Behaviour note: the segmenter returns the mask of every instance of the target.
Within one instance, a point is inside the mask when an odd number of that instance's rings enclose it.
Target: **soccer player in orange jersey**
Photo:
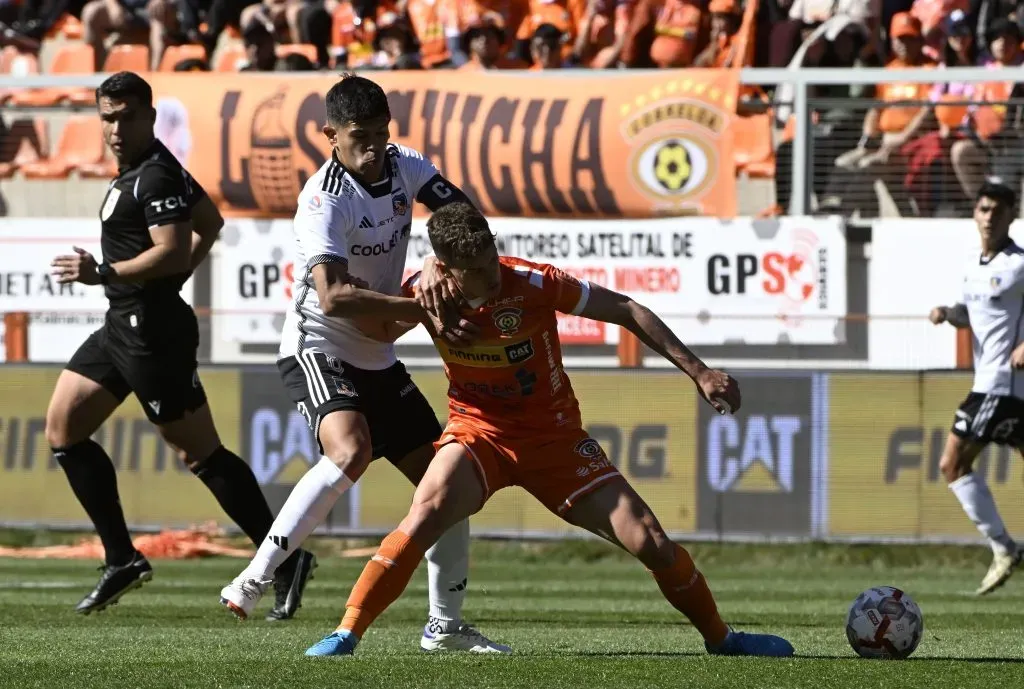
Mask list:
[[[738,383],[723,371],[711,370],[687,349],[654,313],[625,296],[579,280],[551,266],[500,256],[486,220],[472,205],[458,201],[436,210],[426,225],[439,267],[449,275],[469,305],[463,316],[480,328],[480,338],[471,345],[455,347],[436,340],[450,381],[448,425],[436,445],[437,453],[415,493],[411,509],[395,531],[386,537],[356,583],[339,628],[305,652],[311,656],[350,655],[370,624],[402,593],[426,550],[452,525],[481,509],[493,492],[518,484],[568,522],[586,529],[633,554],[650,571],[666,599],[695,625],[710,653],[731,655],[792,656],[794,647],[781,637],[732,631],[720,618],[713,596],[688,552],[668,538],[652,511],[583,428],[579,406],[563,368],[556,324],[556,311],[622,325],[692,378],[700,395],[722,414],[740,408]],[[390,338],[415,324],[403,324],[387,333]]]

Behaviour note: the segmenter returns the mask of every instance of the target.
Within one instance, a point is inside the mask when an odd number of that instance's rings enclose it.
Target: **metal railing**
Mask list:
[[[1015,82],[1021,78],[1020,70],[1011,68],[957,67],[946,69],[818,68],[791,68],[777,69],[745,68],[741,70],[741,83],[749,85],[787,85],[793,94],[791,99],[777,92],[775,105],[777,109],[790,109],[795,119],[795,135],[793,141],[791,183],[792,194],[787,210],[790,215],[803,215],[807,213],[811,187],[812,157],[811,138],[813,102],[808,93],[812,86],[874,86],[887,83],[907,83],[918,84]]]

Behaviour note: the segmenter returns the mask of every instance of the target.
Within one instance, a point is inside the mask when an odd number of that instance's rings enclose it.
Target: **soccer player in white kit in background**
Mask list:
[[[385,321],[419,322],[424,311],[400,297],[414,200],[433,210],[453,201],[469,199],[418,152],[389,142],[390,112],[386,95],[379,85],[362,77],[347,75],[326,94],[327,125],[322,130],[332,145],[332,156],[306,184],[300,194],[294,224],[297,246],[294,302],[284,324],[278,364],[288,395],[314,431],[323,456],[294,488],[250,565],[221,592],[221,602],[239,617],[246,619],[271,583],[275,568],[322,523],[340,496],[358,480],[373,458],[384,456],[417,485],[434,455],[433,445],[442,432],[432,408],[396,357],[393,342],[383,342],[365,335],[364,329]],[[427,554],[430,615],[419,646],[424,650],[460,650],[488,653],[508,653],[510,648],[492,642],[460,619],[468,572],[469,525],[465,519],[446,533]],[[469,335],[456,316],[447,328],[456,337]],[[436,271],[434,281],[445,279]]]
[[[1016,195],[1008,186],[987,181],[980,189],[974,210],[974,217],[981,240],[981,251],[971,255],[963,281],[962,301],[954,305],[935,307],[928,318],[935,324],[947,322],[956,328],[972,328],[975,377],[972,390],[958,409],[941,458],[940,469],[967,515],[989,542],[993,551],[993,561],[977,592],[980,596],[991,592],[1006,582],[1022,559],[1022,551],[1007,531],[984,478],[973,473],[973,463],[988,443],[1012,446],[1020,452],[1024,446],[1024,364],[1024,250],[1009,237],[1010,226],[1016,214]]]

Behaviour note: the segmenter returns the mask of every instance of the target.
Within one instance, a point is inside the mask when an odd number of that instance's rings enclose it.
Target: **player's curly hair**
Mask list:
[[[427,221],[428,236],[435,254],[443,262],[451,266],[460,267],[486,251],[494,245],[495,237],[482,213],[470,203],[459,201],[447,204],[436,210]]]
[[[378,84],[366,78],[347,72],[327,93],[325,99],[327,118],[328,123],[335,127],[354,122],[361,122],[382,117],[391,117],[390,110],[386,94]]]

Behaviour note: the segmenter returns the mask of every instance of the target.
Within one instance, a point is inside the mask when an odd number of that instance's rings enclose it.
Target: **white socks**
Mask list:
[[[453,526],[426,552],[428,576],[429,608],[428,630],[435,633],[452,633],[458,629],[462,620],[462,608],[466,593],[469,561],[469,548],[470,532],[468,518]]]
[[[1008,534],[990,491],[983,478],[977,476],[973,473],[969,473],[948,485],[961,504],[964,511],[976,526],[980,533],[988,539],[995,554],[1008,554],[1013,552],[1016,546],[1014,541]]]
[[[272,579],[276,570],[325,519],[341,495],[352,486],[353,482],[329,458],[323,457],[296,484],[273,524],[268,535],[258,549],[254,558],[242,574],[243,578]]]

